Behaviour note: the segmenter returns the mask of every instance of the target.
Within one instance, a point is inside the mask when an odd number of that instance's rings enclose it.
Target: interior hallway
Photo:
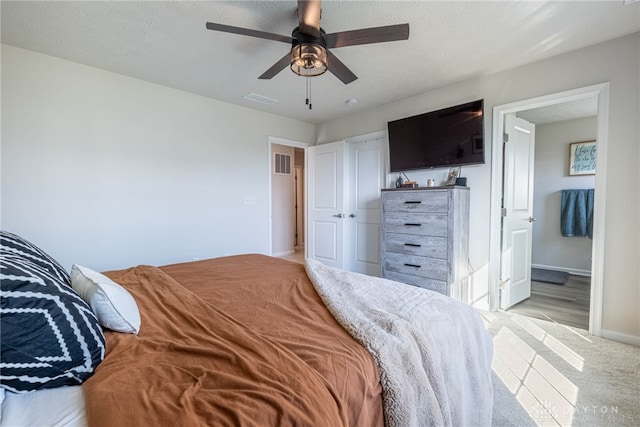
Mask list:
[[[586,276],[570,275],[566,284],[561,285],[532,281],[531,297],[515,305],[507,310],[508,312],[558,323],[587,330],[589,329],[590,293],[591,278]]]

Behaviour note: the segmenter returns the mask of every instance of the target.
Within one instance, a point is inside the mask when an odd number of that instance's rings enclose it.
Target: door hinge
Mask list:
[[[499,289],[504,289],[508,281],[509,280],[500,280],[498,285]]]
[[[503,134],[503,143],[507,143],[509,140],[509,134],[505,132]]]
[[[501,208],[501,215],[502,217],[506,217],[507,215],[507,209],[505,208]]]

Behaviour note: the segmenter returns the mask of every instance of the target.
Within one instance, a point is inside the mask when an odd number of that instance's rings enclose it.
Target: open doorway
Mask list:
[[[304,259],[304,228],[305,185],[304,181],[305,171],[305,152],[306,144],[279,138],[269,138],[269,153],[269,207],[270,211],[269,224],[269,241],[270,255],[283,258],[302,263]]]
[[[597,158],[598,172],[595,176],[595,190],[606,188],[606,161],[608,130],[608,115],[609,83],[595,85],[493,107],[493,141],[502,140],[506,116],[528,110],[592,98],[596,97],[597,109],[597,126],[596,139],[598,143]],[[491,221],[489,274],[490,282],[490,308],[495,311],[499,308],[501,295],[508,281],[503,279],[502,267],[510,255],[502,251],[501,227],[503,210],[502,206],[503,144],[493,144],[492,151]],[[591,255],[591,279],[589,311],[589,332],[597,336],[601,335],[602,316],[605,215],[606,191],[599,191],[594,203],[593,220],[593,235]]]
[[[588,148],[596,141],[597,127],[597,100],[594,96],[589,98],[521,111],[514,114],[535,126],[535,140],[533,168],[533,218],[531,240],[530,296],[509,308],[507,311],[583,329],[589,329],[590,294],[591,282],[592,230],[590,221],[594,200],[595,174],[585,168],[578,171],[570,170],[571,149],[579,148],[581,153]]]

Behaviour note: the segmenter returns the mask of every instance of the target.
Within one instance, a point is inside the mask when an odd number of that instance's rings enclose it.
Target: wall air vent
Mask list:
[[[291,175],[291,156],[287,154],[274,153],[274,173],[282,175]]]
[[[271,105],[277,102],[278,102],[278,100],[261,95],[251,92],[242,97],[244,98],[243,99],[255,102],[266,105]]]

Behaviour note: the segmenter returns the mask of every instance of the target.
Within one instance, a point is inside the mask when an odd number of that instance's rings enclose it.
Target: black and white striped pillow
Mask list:
[[[15,392],[24,392],[38,389],[80,384],[91,376],[105,355],[105,342],[101,327],[91,309],[69,285],[60,279],[59,272],[53,273],[50,265],[45,267],[39,262],[12,252],[2,251],[0,255],[0,383],[3,388]]]
[[[58,279],[70,285],[70,277],[66,270],[61,265],[45,252],[33,244],[19,236],[5,231],[0,231],[0,255],[13,255],[23,259],[32,261],[50,272]]]

